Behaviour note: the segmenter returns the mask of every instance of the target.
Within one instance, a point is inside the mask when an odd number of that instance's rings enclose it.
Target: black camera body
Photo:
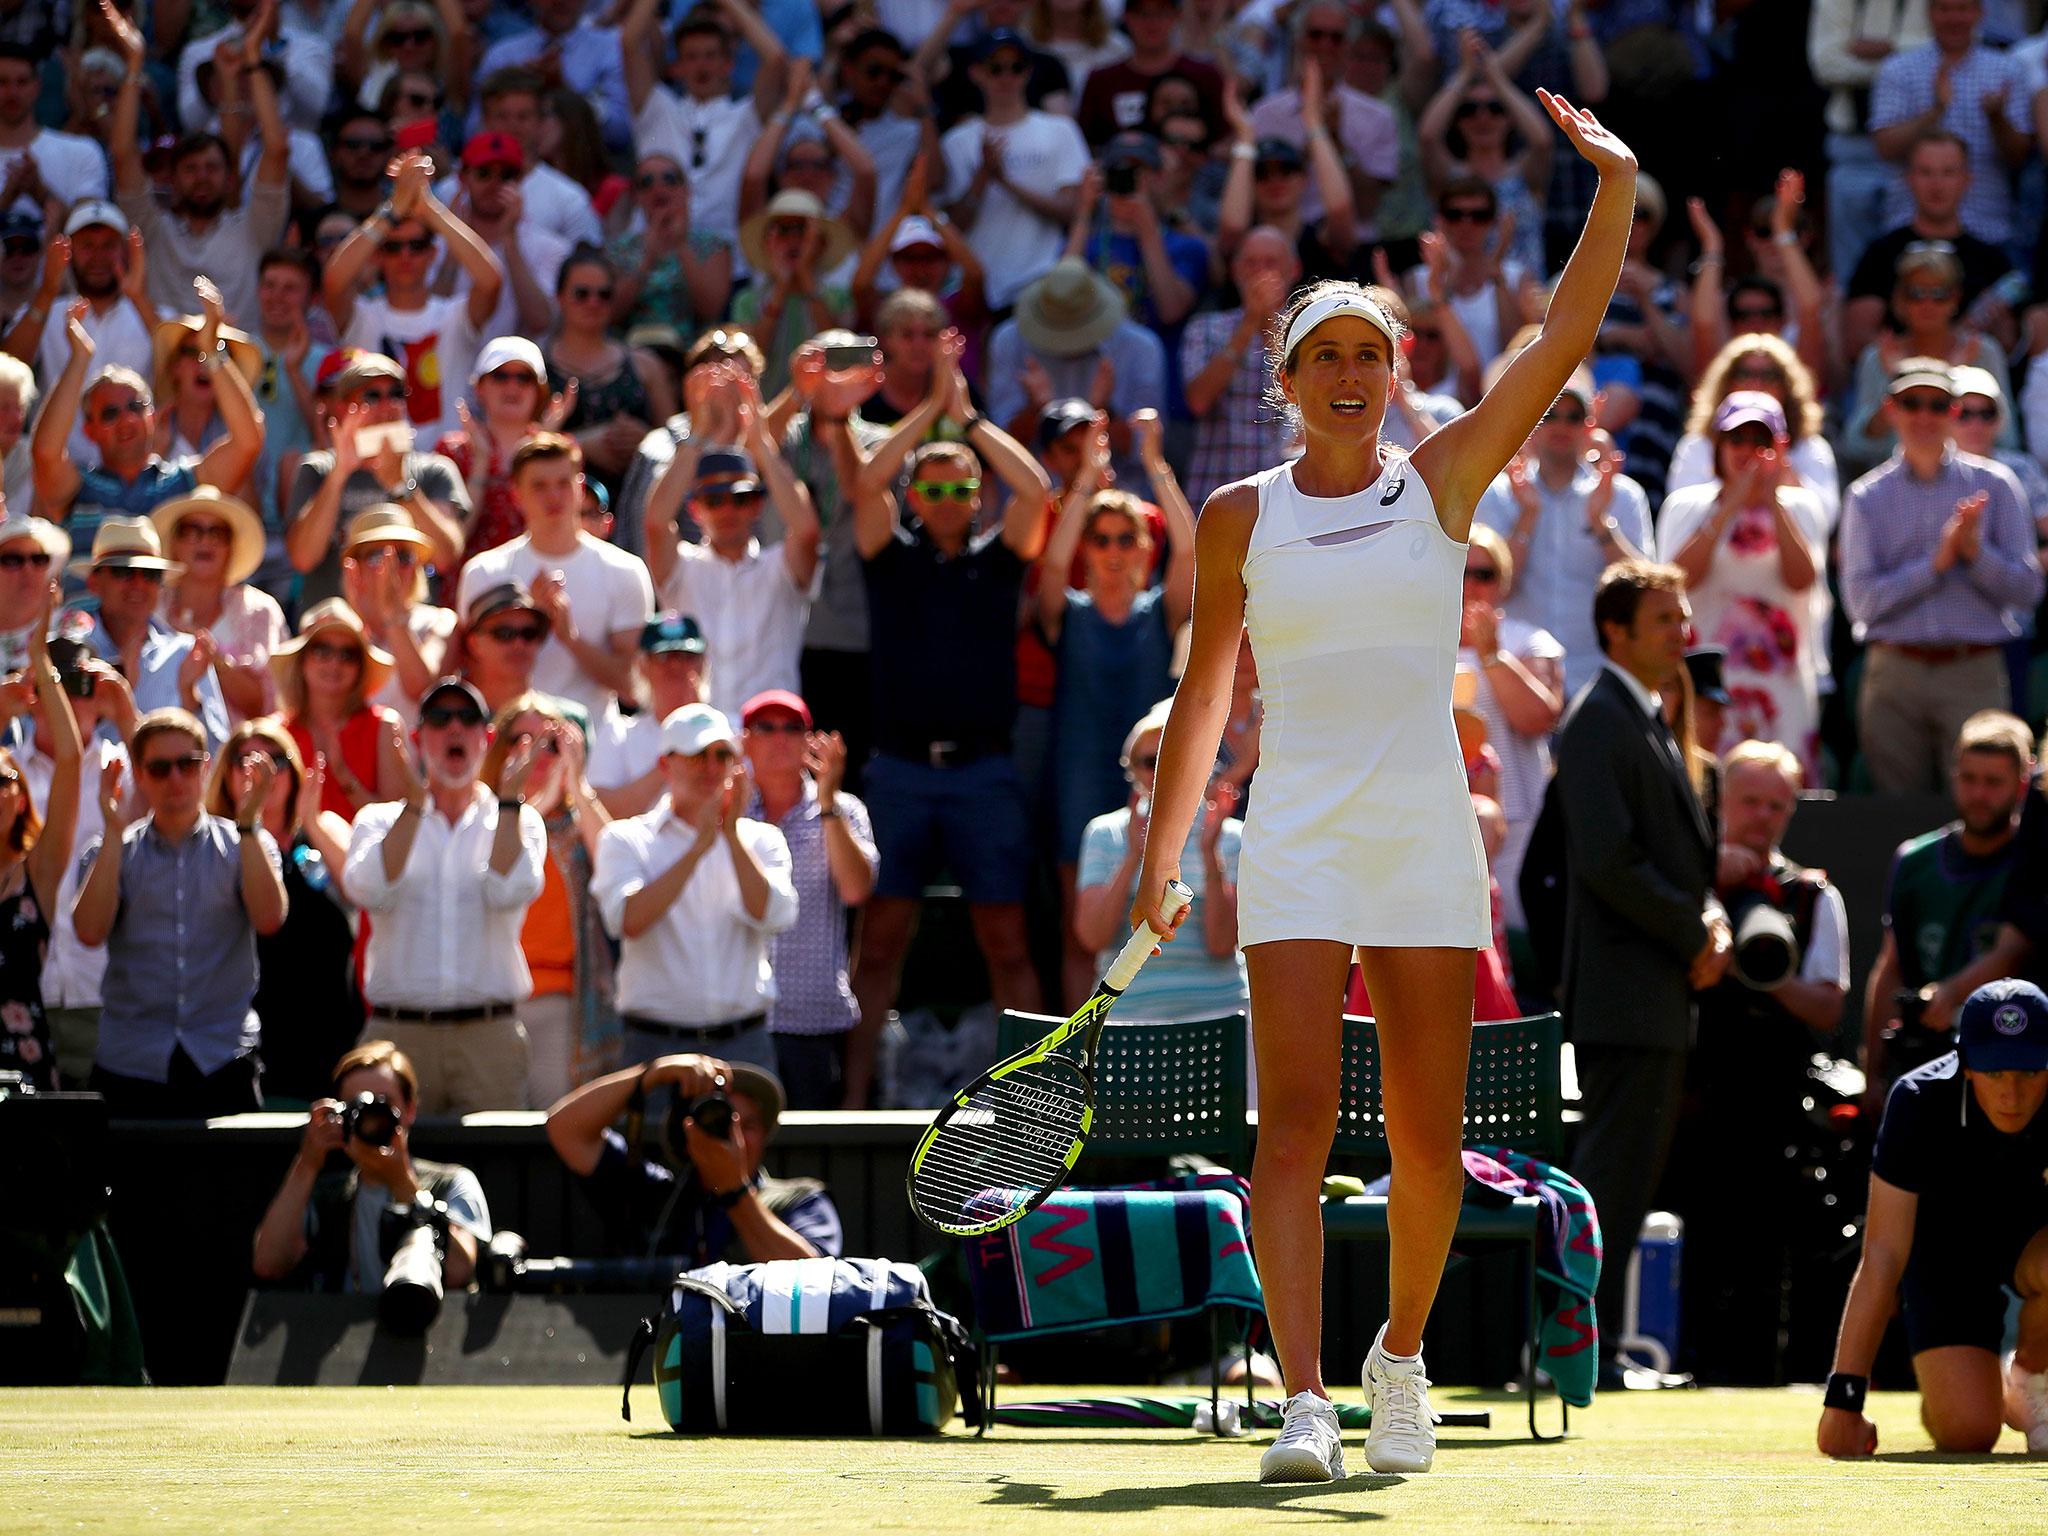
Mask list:
[[[393,1333],[414,1336],[424,1333],[437,1317],[443,1298],[442,1270],[449,1239],[449,1215],[446,1205],[435,1199],[416,1204],[386,1206],[379,1219],[380,1252],[387,1265],[378,1301],[381,1325]]]
[[[342,1112],[344,1138],[360,1141],[366,1145],[384,1148],[393,1145],[400,1123],[399,1115],[389,1096],[365,1091],[344,1105]]]
[[[693,1121],[704,1134],[722,1141],[730,1138],[733,1111],[730,1099],[721,1091],[715,1090],[688,1101],[677,1098],[672,1105],[663,1128],[664,1149],[670,1166],[685,1174],[693,1168],[685,1126],[686,1121]]]
[[[1128,196],[1137,191],[1138,167],[1130,162],[1121,162],[1107,167],[1104,172],[1104,189],[1109,195]]]

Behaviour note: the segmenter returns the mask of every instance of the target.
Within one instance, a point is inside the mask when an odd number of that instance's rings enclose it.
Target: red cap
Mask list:
[[[754,695],[743,704],[741,711],[742,726],[751,725],[758,716],[774,709],[781,709],[795,715],[807,730],[813,727],[813,718],[807,705],[801,697],[787,689],[770,689]]]
[[[364,349],[343,346],[332,349],[322,360],[316,372],[315,387],[317,391],[325,390],[338,373],[365,354]]]
[[[525,155],[519,142],[511,136],[502,132],[482,131],[472,136],[465,145],[461,157],[461,163],[467,169],[489,164],[508,164],[522,172],[525,167]]]

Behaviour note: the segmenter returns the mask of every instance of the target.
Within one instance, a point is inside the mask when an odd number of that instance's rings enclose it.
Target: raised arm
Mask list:
[[[31,459],[38,512],[55,522],[67,520],[81,482],[78,470],[69,453],[69,435],[81,409],[83,385],[95,348],[82,322],[90,312],[90,302],[80,299],[71,304],[66,320],[70,351],[64,368],[42,405],[31,441]]]
[[[664,50],[659,24],[662,0],[630,0],[620,28],[621,61],[629,108],[637,117],[658,82],[658,73]]]
[[[143,193],[149,184],[143,160],[138,124],[146,47],[140,28],[111,5],[110,0],[97,0],[100,14],[117,41],[125,66],[124,76],[115,97],[108,125],[106,142],[113,165],[115,192],[122,197]]]
[[[732,30],[754,48],[759,60],[753,92],[756,115],[765,122],[783,92],[790,63],[789,55],[779,36],[755,7],[744,0],[712,0]]]
[[[1195,552],[1195,529],[1193,515],[1170,462],[1164,454],[1161,419],[1157,411],[1148,407],[1133,414],[1132,429],[1155,501],[1165,517],[1168,553],[1164,579],[1166,621],[1170,634],[1190,617],[1193,593]]]
[[[429,186],[421,185],[416,216],[445,241],[450,254],[471,278],[466,311],[473,327],[480,329],[487,325],[497,305],[504,282],[504,271],[487,244],[463,221],[433,194]],[[419,175],[424,183],[429,162],[418,156]],[[516,242],[516,231],[508,232],[508,241]]]
[[[213,445],[202,458],[196,472],[199,482],[230,490],[244,481],[261,456],[264,442],[264,419],[249,384],[218,337],[224,315],[222,295],[212,280],[203,275],[194,278],[194,289],[204,316],[198,340],[202,366],[214,382],[216,401],[228,435]]]
[[[766,413],[751,401],[742,411],[745,438],[783,529],[783,560],[791,583],[800,591],[807,591],[818,568],[823,529],[808,489],[792,472],[774,436],[767,430]]]
[[[46,913],[59,911],[59,890],[71,862],[80,791],[83,744],[79,728],[48,652],[48,628],[58,589],[54,581],[46,590],[43,607],[30,626],[28,668],[50,734],[54,767],[48,798],[42,809],[42,827],[25,863],[38,905]]]
[[[1478,405],[1425,440],[1413,454],[1416,469],[1431,490],[1447,535],[1463,540],[1479,496],[1524,442],[1577,366],[1590,354],[1619,273],[1633,218],[1636,165],[1634,154],[1596,119],[1546,91],[1541,100],[1575,147],[1599,172],[1599,185],[1581,238],[1560,276],[1537,338],[1516,356]]]
[[[1054,527],[1039,558],[1036,603],[1038,624],[1048,645],[1058,644],[1067,606],[1071,566],[1087,520],[1088,509],[1103,481],[1110,457],[1106,428],[1094,429],[1081,465],[1063,496]]]

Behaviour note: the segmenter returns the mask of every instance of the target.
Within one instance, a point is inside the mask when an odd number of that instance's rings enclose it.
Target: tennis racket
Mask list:
[[[911,1205],[921,1219],[940,1232],[964,1237],[998,1230],[1017,1221],[1041,1204],[1068,1176],[1093,1126],[1095,1053],[1108,1013],[1162,937],[1147,924],[1135,929],[1088,1000],[1067,1021],[1024,1050],[999,1063],[955,1095],[932,1122],[913,1153],[907,1182]],[[1161,908],[1169,920],[1192,900],[1192,890],[1176,880],[1168,884]]]

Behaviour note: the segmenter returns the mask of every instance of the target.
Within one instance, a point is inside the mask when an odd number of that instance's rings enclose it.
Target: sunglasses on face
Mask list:
[[[693,503],[715,510],[731,506],[736,507],[747,506],[762,499],[764,492],[757,488],[746,490],[705,490],[694,492],[692,498]]]
[[[578,284],[570,286],[569,295],[574,302],[586,302],[597,301],[608,302],[613,298],[614,290],[610,285],[600,287]]]
[[[233,761],[238,769],[245,769],[250,766],[250,759],[259,755],[266,758],[274,769],[282,771],[290,768],[290,760],[284,753],[253,738],[229,745],[224,754]]]
[[[103,567],[104,572],[116,581],[129,582],[137,581],[152,585],[160,585],[164,579],[164,573],[160,570],[132,567]]]
[[[1113,547],[1126,550],[1135,548],[1138,541],[1135,534],[1127,530],[1114,534],[1099,532],[1092,533],[1088,536],[1091,546],[1100,549],[1105,549]]]
[[[1780,384],[1784,382],[1778,370],[1773,366],[1761,364],[1744,364],[1730,370],[1727,377],[1731,382],[1757,382]]]
[[[1996,405],[1983,406],[1963,406],[1955,408],[1954,415],[1958,421],[1974,423],[1996,423],[2001,413]],[[0,555],[0,565],[4,565],[8,557]]]
[[[746,727],[747,733],[755,735],[803,735],[806,729],[800,720],[785,719],[759,722]]]
[[[397,104],[413,106],[438,107],[440,98],[432,93],[416,90],[405,90],[398,93],[395,99]]]
[[[1506,117],[1506,109],[1504,104],[1496,100],[1469,100],[1460,104],[1456,116],[1460,118],[1478,116]]]
[[[361,405],[370,406],[403,401],[407,398],[407,392],[401,385],[386,389],[367,389],[357,398]]]
[[[162,757],[145,759],[140,766],[143,772],[152,779],[161,782],[169,779],[174,772],[183,777],[190,777],[197,774],[206,761],[205,753],[194,752],[175,757]]]
[[[1953,297],[1955,291],[1952,287],[1939,286],[1908,285],[1905,290],[1905,297],[1910,302],[1946,301]]]
[[[434,248],[434,237],[423,235],[405,239],[390,239],[384,242],[380,250],[385,253],[396,254],[425,255]]]
[[[1468,223],[1477,224],[1490,223],[1494,216],[1492,211],[1483,207],[1469,206],[1456,206],[1443,209],[1439,215],[1446,224]]]
[[[532,387],[538,384],[538,380],[532,372],[522,369],[503,369],[485,375],[485,380],[497,383]]]
[[[539,644],[545,636],[545,626],[533,625],[498,625],[486,628],[483,632],[487,637],[501,644]]]
[[[1770,305],[1735,306],[1730,313],[1736,322],[1775,322],[1782,318],[1782,312],[1778,307]],[[1775,380],[1777,376],[1774,372],[1762,372],[1744,375],[1748,377],[1763,377]]]
[[[403,569],[413,569],[419,562],[418,551],[408,546],[387,546],[371,549],[358,557],[363,564],[375,569],[389,562]]]
[[[1300,167],[1281,162],[1266,162],[1256,166],[1254,174],[1257,181],[1268,181],[1284,179],[1302,174]]]
[[[188,518],[177,525],[176,533],[178,537],[190,536],[202,542],[225,544],[232,544],[233,530],[225,523],[204,522]]]
[[[1573,408],[1558,408],[1554,407],[1541,418],[1543,424],[1550,425],[1577,426],[1583,425],[1588,419],[1586,411]]]
[[[358,647],[320,642],[315,642],[306,647],[308,658],[323,661],[342,661],[359,663],[362,659],[362,653]]]
[[[1307,41],[1325,43],[1344,43],[1347,39],[1347,32],[1343,29],[1309,27],[1302,30],[1301,36]]]
[[[147,415],[151,408],[148,402],[138,399],[131,399],[122,403],[104,405],[95,409],[94,418],[101,426],[110,425],[124,415],[131,415],[141,417]]]
[[[1168,135],[1162,140],[1166,145],[1183,152],[1198,152],[1202,150],[1205,142],[1202,138]]]
[[[483,716],[470,707],[433,705],[423,710],[420,719],[421,726],[432,728],[443,728],[453,725],[469,728],[481,727],[484,723]]]
[[[924,501],[941,502],[949,498],[963,504],[971,501],[978,491],[981,482],[977,477],[955,481],[912,481],[910,489]]]
[[[657,187],[680,187],[685,179],[679,171],[665,170],[664,171],[640,173],[635,178],[635,186],[642,191]]]
[[[1775,436],[1765,427],[1744,427],[1735,429],[1726,434],[1724,440],[1732,445],[1757,450],[1766,450],[1775,446]]]
[[[1002,78],[1024,76],[1028,71],[1028,65],[1019,59],[1001,62],[990,62],[983,65],[984,72],[992,78]]]
[[[1477,584],[1490,585],[1498,582],[1500,573],[1496,568],[1489,566],[1468,566],[1464,572],[1464,579]]]
[[[360,136],[344,135],[338,141],[338,148],[347,151],[361,153],[386,153],[392,148],[392,141],[384,137]]]
[[[719,745],[707,749],[701,753],[684,756],[684,762],[702,764],[706,763],[724,767],[730,766],[737,761],[737,756],[730,747]]]
[[[435,34],[429,29],[425,28],[388,30],[382,36],[382,41],[389,46],[398,47],[423,44],[433,40]]]
[[[770,222],[766,227],[766,234],[771,239],[802,239],[808,235],[810,228],[809,221],[802,219],[779,219]]]
[[[469,176],[479,182],[513,183],[521,179],[520,173],[509,165],[495,164],[475,167],[469,170]]]
[[[1892,397],[1891,403],[1894,408],[1910,414],[1948,414],[1951,404],[1949,397],[1930,394],[1907,394]]]
[[[20,570],[27,567],[39,570],[47,569],[51,563],[51,557],[45,550],[26,553],[18,551],[0,552],[0,568],[11,572]]]

